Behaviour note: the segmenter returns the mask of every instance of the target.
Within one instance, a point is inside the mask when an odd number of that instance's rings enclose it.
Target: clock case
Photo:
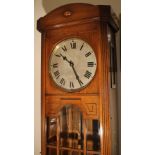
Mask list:
[[[102,5],[97,6],[83,3],[75,3],[62,6],[50,12],[45,16],[39,19],[37,23],[37,28],[41,33],[41,155],[53,155],[57,154],[68,155],[74,154],[83,155],[90,154],[110,155],[112,148],[112,137],[110,117],[110,89],[111,85],[115,84],[116,61],[115,38],[115,34],[118,30],[118,24],[113,15],[114,15],[110,6]],[[48,68],[49,60],[52,51],[56,44],[68,38],[79,38],[87,42],[94,50],[97,61],[97,66],[96,75],[88,86],[81,90],[73,93],[67,92],[57,87],[50,77]],[[72,137],[66,132],[67,137],[66,146],[64,144],[65,139],[62,135],[61,130],[63,129],[61,122],[63,122],[64,114],[63,109],[68,106],[71,106],[67,109],[72,109],[72,111],[80,111],[80,116],[82,128],[81,139],[82,143],[78,142],[77,147],[72,147],[72,142],[77,139]],[[92,128],[90,132],[95,133],[95,120],[99,125],[97,126],[98,134],[98,140],[89,140],[88,128],[89,128],[87,124],[91,124]],[[55,139],[54,143],[49,143],[48,139],[51,135],[55,135]],[[98,149],[95,148],[95,142],[99,143],[98,145]],[[68,113],[68,118],[73,117],[73,113],[72,115]],[[55,122],[55,126],[52,126],[52,119]],[[92,123],[86,123],[90,121]]]

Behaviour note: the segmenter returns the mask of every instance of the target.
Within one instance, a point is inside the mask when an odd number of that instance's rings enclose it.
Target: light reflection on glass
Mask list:
[[[87,136],[86,135],[87,150],[96,151],[100,151],[100,128],[99,121],[97,120],[86,120]]]
[[[60,146],[65,147],[73,148],[78,149],[82,149],[83,147],[83,134],[82,117],[82,112],[81,114],[80,109],[75,106],[71,105],[67,105],[62,108],[59,114],[60,118]]]
[[[56,137],[57,133],[57,122],[56,118],[49,118],[51,117],[47,118],[47,143],[49,144],[56,145],[57,137],[56,139],[57,135]]]

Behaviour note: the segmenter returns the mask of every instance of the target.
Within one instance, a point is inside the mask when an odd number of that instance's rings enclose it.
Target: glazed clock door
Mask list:
[[[47,120],[47,155],[58,155],[56,154],[63,155],[83,155],[86,153],[90,155],[100,154],[101,145],[100,140],[100,125],[99,120],[85,119],[83,119],[83,115],[81,111],[77,106],[73,105],[65,105],[59,112],[58,116],[57,118],[53,117],[48,117]]]

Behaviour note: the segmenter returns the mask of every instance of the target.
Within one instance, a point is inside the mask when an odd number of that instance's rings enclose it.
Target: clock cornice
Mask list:
[[[71,3],[73,4],[68,4],[57,8],[50,12],[46,15],[38,20],[37,24],[37,28],[40,32],[44,32],[51,29],[55,29],[68,26],[72,26],[78,24],[82,24],[97,21],[101,21],[109,24],[114,30],[116,33],[118,30],[118,25],[117,25],[115,20],[112,15],[112,11],[110,6],[108,5],[94,5],[82,3]],[[88,13],[90,14],[86,13],[86,9]],[[55,18],[56,17],[58,18]]]

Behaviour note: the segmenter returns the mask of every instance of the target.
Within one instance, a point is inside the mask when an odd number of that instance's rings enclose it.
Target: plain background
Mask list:
[[[34,82],[35,84],[34,75],[34,8],[34,4],[32,0],[20,1],[22,0],[15,0],[13,1],[2,1],[0,7],[0,15],[1,19],[0,30],[0,79],[0,154],[5,155],[15,154],[16,155],[34,155]],[[155,48],[154,43],[155,29],[154,13],[155,15],[154,0],[141,0],[137,1],[129,0],[121,0],[121,14],[122,19],[121,25],[122,29],[121,38],[121,81],[122,85],[121,100],[122,104],[121,111],[121,118],[122,122],[121,129],[121,136],[122,142],[121,147],[122,155],[150,155],[155,154],[154,144],[155,136],[155,99],[154,95],[155,81],[154,83],[155,75],[154,71],[155,61],[154,62],[155,54]]]

